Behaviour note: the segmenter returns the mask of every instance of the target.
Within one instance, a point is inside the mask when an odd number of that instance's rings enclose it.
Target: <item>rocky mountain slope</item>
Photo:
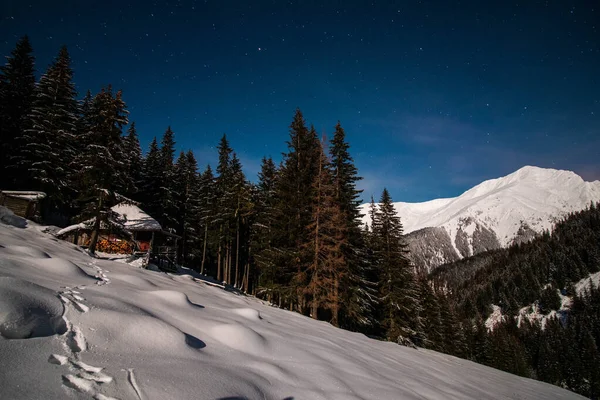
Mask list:
[[[575,172],[526,166],[504,177],[485,181],[455,198],[438,199],[421,203],[407,203],[399,202],[394,204],[402,221],[411,253],[411,258],[417,267],[429,270],[446,262],[450,262],[488,250],[507,246],[516,242],[526,241],[545,230],[551,229],[555,222],[570,212],[580,210],[586,207],[592,202],[600,201],[600,181],[586,182]],[[368,204],[363,205],[364,222],[368,223]]]

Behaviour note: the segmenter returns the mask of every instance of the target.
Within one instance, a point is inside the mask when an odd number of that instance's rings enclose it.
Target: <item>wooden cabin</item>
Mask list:
[[[4,206],[11,210],[15,214],[24,218],[35,221],[39,221],[41,217],[40,215],[41,208],[40,203],[46,196],[45,192],[29,191],[0,191],[0,205]]]
[[[136,205],[129,203],[120,203],[111,208],[117,217],[102,223],[98,240],[97,251],[122,254],[134,254],[147,257],[147,262],[151,262],[166,270],[174,270],[177,262],[177,248],[180,237],[170,232],[164,231],[159,223]],[[88,247],[95,219],[91,219],[81,223],[69,226],[57,232],[55,236],[83,247]]]

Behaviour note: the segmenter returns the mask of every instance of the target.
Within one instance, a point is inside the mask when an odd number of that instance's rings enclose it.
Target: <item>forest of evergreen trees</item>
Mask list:
[[[341,123],[335,126],[331,142],[319,138],[315,129],[307,124],[300,110],[296,110],[288,130],[287,149],[279,166],[270,158],[264,158],[256,184],[245,176],[240,161],[224,134],[218,145],[218,162],[214,170],[208,165],[201,172],[193,151],[176,153],[175,133],[168,126],[159,140],[155,137],[144,155],[121,92],[108,85],[93,95],[89,90],[81,100],[77,98],[69,54],[64,46],[37,82],[32,48],[26,36],[20,40],[0,71],[0,123],[2,171],[0,189],[45,191],[44,222],[61,226],[95,217],[98,224],[109,219],[110,207],[124,197],[135,200],[166,229],[182,237],[178,251],[179,263],[281,307],[377,338],[407,345],[433,349],[562,386],[592,397],[598,396],[597,345],[600,341],[598,289],[576,297],[571,284],[600,268],[600,219],[597,207],[571,217],[549,233],[531,243],[489,253],[441,268],[430,277],[416,274],[407,257],[402,225],[388,191],[384,190],[377,204],[371,199],[369,228],[360,224],[358,176]],[[544,330],[532,323],[517,329],[513,317],[489,333],[483,326],[492,304],[500,305],[508,316],[543,296],[542,304],[549,309],[556,305],[557,290],[563,288],[575,297],[568,318],[551,321]]]
[[[17,44],[0,74],[1,129],[3,173],[0,184],[3,189],[44,191],[47,195],[43,209],[43,222],[61,226],[95,217],[96,227],[109,220],[110,207],[124,198],[135,200],[167,230],[180,236],[178,260],[181,264],[277,305],[343,327],[401,343],[420,345],[428,343],[420,313],[418,282],[412,272],[402,240],[402,226],[394,211],[389,193],[383,192],[380,206],[373,205],[374,222],[369,232],[359,222],[360,191],[356,187],[359,178],[341,123],[336,124],[331,142],[319,139],[315,129],[307,124],[300,110],[296,110],[289,128],[288,148],[279,166],[270,158],[264,158],[256,184],[244,175],[240,161],[224,134],[218,145],[218,161],[214,171],[209,164],[202,172],[192,151],[176,153],[175,133],[168,126],[160,138],[154,138],[145,154],[141,150],[135,124],[131,122],[122,93],[108,85],[96,94],[88,92],[78,101],[68,50],[63,47],[37,83],[34,74],[34,59],[28,38],[24,37]],[[88,249],[94,253],[97,236],[93,235]]]
[[[585,290],[578,292],[573,284],[600,270],[600,204],[591,204],[588,209],[570,215],[555,226],[552,233],[547,232],[530,242],[492,251],[439,267],[429,277],[434,286],[450,293],[447,297],[463,325],[469,359],[517,374],[541,380],[564,387],[592,398],[600,397],[600,355],[597,348],[600,343],[600,290],[590,282]],[[547,320],[543,330],[541,324],[525,318],[518,319],[520,309],[535,304],[540,313],[547,315],[553,310],[560,310],[562,304],[559,294],[571,298],[571,306]],[[487,332],[483,324],[492,311],[491,304],[501,307],[504,318],[491,332]]]

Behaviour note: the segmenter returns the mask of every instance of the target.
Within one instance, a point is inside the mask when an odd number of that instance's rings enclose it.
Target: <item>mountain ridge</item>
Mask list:
[[[424,268],[428,271],[444,263],[453,261],[489,250],[528,240],[546,230],[550,230],[558,220],[571,212],[580,210],[586,207],[592,202],[600,201],[600,181],[588,182],[572,171],[543,168],[532,166],[525,166],[506,176],[484,181],[456,197],[436,199],[420,203],[397,202],[393,204],[403,224],[412,260],[418,268]],[[369,224],[368,204],[362,204],[363,222]],[[447,240],[442,238],[444,231],[447,236],[455,254],[446,247]],[[433,233],[432,228],[442,228],[437,230]]]

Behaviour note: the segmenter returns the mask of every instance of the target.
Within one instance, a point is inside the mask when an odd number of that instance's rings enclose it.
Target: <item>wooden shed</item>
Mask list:
[[[30,220],[39,221],[40,219],[40,209],[41,211],[40,203],[47,195],[43,192],[31,191],[0,191],[0,205],[4,206],[11,210],[14,214]]]
[[[172,233],[164,231],[159,223],[136,205],[124,202],[116,205],[111,208],[117,218],[102,222],[97,250],[112,253],[147,255],[147,261],[155,262],[159,267],[166,269],[173,269],[176,263],[177,247],[177,242],[180,237]],[[57,232],[55,236],[86,248],[89,243],[94,222],[94,218],[81,223],[69,226]]]

